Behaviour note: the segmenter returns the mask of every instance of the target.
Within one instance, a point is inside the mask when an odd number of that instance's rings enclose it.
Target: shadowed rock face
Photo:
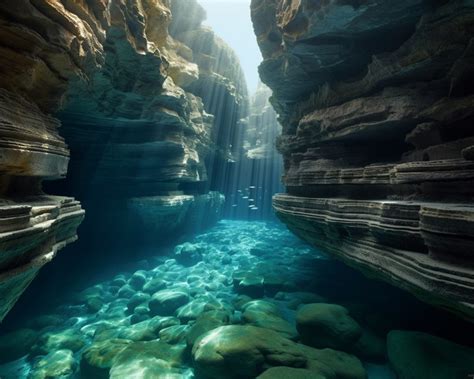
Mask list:
[[[209,156],[227,149],[215,135],[219,127],[219,114],[211,114],[209,105],[196,84],[204,76],[217,76],[225,85],[222,90],[236,110],[246,111],[246,92],[242,76],[222,72],[222,63],[240,72],[239,62],[221,40],[211,53],[226,52],[229,60],[208,65],[196,57],[199,53],[190,42],[173,38],[168,31],[174,14],[185,10],[175,7],[176,0],[102,1],[7,1],[0,3],[0,296],[0,321],[43,264],[51,260],[57,250],[76,238],[76,230],[84,215],[79,203],[72,198],[47,196],[42,189],[42,181],[67,177],[61,182],[49,183],[46,191],[76,196],[83,202],[95,223],[101,225],[96,234],[118,240],[125,225],[132,224],[135,228],[125,235],[128,239],[136,231],[158,233],[160,223],[167,226],[161,232],[169,236],[194,224],[204,225],[201,214],[205,208],[212,216],[204,221],[212,222],[218,219],[223,196],[209,190],[207,170]],[[191,29],[218,41],[212,32],[200,26],[201,18]],[[237,120],[222,126],[237,129]],[[150,209],[154,209],[159,219],[150,218]],[[172,27],[173,33],[188,33]],[[192,7],[200,8],[193,0]]]
[[[299,236],[366,273],[411,291],[424,300],[449,309],[470,319],[474,319],[474,258],[474,209],[471,204],[474,197],[474,167],[473,156],[474,134],[472,129],[474,97],[472,91],[474,7],[473,2],[456,0],[438,2],[370,0],[366,1],[252,0],[252,19],[264,60],[259,69],[262,79],[273,91],[272,102],[284,130],[276,145],[284,156],[286,193],[275,196],[274,207],[279,217]]]

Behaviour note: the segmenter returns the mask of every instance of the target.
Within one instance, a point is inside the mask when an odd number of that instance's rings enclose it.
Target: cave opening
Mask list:
[[[474,373],[474,278],[472,252],[474,248],[474,155],[472,78],[474,5],[462,0],[351,1],[269,0],[3,0],[0,11],[0,379],[160,379],[274,379],[291,377],[337,379],[462,379]]]

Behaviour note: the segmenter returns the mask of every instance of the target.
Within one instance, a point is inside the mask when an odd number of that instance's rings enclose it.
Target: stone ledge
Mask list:
[[[0,229],[0,300],[0,322],[12,307],[29,284],[35,277],[40,269],[53,258],[58,250],[77,239],[76,231],[83,218],[85,213],[78,202],[71,198],[52,196],[39,196],[23,199],[19,204],[13,201],[6,205],[0,205],[0,220],[13,220],[9,227]]]
[[[474,320],[474,275],[468,253],[474,251],[474,242],[472,235],[474,228],[474,207],[464,204],[443,204],[427,202],[379,200],[373,201],[338,199],[324,199],[297,197],[278,193],[274,198],[274,207],[277,214],[293,232],[310,243],[338,258],[350,265],[359,269],[369,276],[381,279],[411,292],[425,301],[448,309],[459,314],[468,319]]]

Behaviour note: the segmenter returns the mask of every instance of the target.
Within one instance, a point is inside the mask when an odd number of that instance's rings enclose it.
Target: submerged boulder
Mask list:
[[[143,292],[150,294],[152,294],[166,288],[166,282],[162,279],[158,277],[150,280],[145,283],[143,287]]]
[[[458,379],[467,378],[474,373],[474,349],[459,345],[450,341],[431,335],[419,332],[403,331],[394,330],[389,333],[387,339],[387,346],[389,362],[396,373],[399,379]]]
[[[71,351],[76,352],[83,348],[85,344],[85,342],[82,335],[72,329],[67,329],[60,331],[55,331],[47,332],[39,336],[35,345],[33,346],[32,351],[38,354],[47,354],[53,351],[66,349]]]
[[[173,315],[178,308],[186,304],[190,299],[188,294],[182,291],[176,290],[163,290],[154,294],[149,302],[149,308],[152,315],[170,316]]]
[[[281,366],[277,367],[273,367],[267,370],[256,378],[259,379],[336,379],[335,375],[319,373],[318,371],[301,368],[296,368]]]
[[[358,341],[362,334],[362,330],[358,323],[350,316],[348,310],[344,307],[336,304],[318,303],[316,304],[308,304],[301,307],[298,311],[296,317],[297,325],[297,329],[300,334],[302,342],[308,345],[319,348],[332,348],[347,351]]]
[[[184,266],[189,267],[194,265],[201,261],[203,257],[201,251],[201,247],[197,246],[190,243],[185,243],[176,247],[174,253],[174,257],[178,263]]]
[[[285,337],[291,339],[295,339],[298,337],[298,333],[295,327],[282,317],[280,312],[277,306],[267,301],[261,300],[255,300],[249,302],[243,306],[242,320],[247,324],[268,329],[273,330],[281,334]]]
[[[54,351],[46,355],[35,362],[27,379],[40,379],[63,378],[67,378],[72,376],[76,367],[76,363],[72,351],[65,349]]]
[[[358,359],[348,354],[328,349],[320,350],[296,343],[271,330],[252,326],[231,325],[220,327],[210,331],[199,338],[194,345],[192,352],[196,374],[200,378],[211,379],[226,378],[233,379],[254,378],[260,374],[267,368],[274,366],[283,366],[308,369],[325,374],[329,379],[334,373],[338,379],[366,379],[366,373]]]
[[[129,345],[116,356],[110,371],[110,379],[119,379],[132,378],[136,379],[183,378],[182,372],[180,369],[183,365],[185,345],[170,345],[161,341],[151,341],[147,342],[135,342]]]
[[[269,358],[274,365],[286,365],[294,367],[305,367],[306,359],[293,342],[283,337],[279,333],[266,329],[250,326],[242,326],[232,325],[217,328],[210,331],[197,340],[192,350],[195,370],[198,376],[204,378],[255,378],[261,371]]]
[[[94,343],[83,352],[80,363],[81,376],[82,378],[105,379],[109,379],[109,371],[116,356],[128,346],[132,341],[121,339],[110,339],[108,340]]]
[[[192,348],[197,340],[203,335],[208,332],[217,328],[228,324],[230,320],[230,316],[228,312],[220,310],[218,311],[209,311],[204,313],[197,318],[195,323],[192,326],[187,334],[186,339],[186,343],[188,348]]]

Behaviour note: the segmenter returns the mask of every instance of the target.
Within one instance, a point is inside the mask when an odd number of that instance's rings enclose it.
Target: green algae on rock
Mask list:
[[[342,306],[335,304],[317,303],[304,305],[298,310],[296,318],[297,320],[297,328],[301,336],[303,343],[319,348],[323,348],[328,347],[346,351],[350,350],[351,346],[358,341],[362,334],[362,330],[358,323],[350,316],[348,310]]]
[[[130,344],[117,354],[110,370],[110,379],[116,379],[133,378],[142,379],[179,378],[183,375],[180,369],[183,366],[185,345],[170,345],[161,341],[151,341],[147,342],[135,342]]]
[[[69,377],[72,375],[75,369],[76,363],[71,350],[63,349],[61,350],[53,351],[44,356],[34,363],[29,379],[45,379]]]
[[[300,368],[311,368],[315,370],[327,370],[335,373],[345,379],[366,379],[366,373],[358,359],[345,353],[333,351],[329,349],[319,350],[295,343],[272,330],[251,326],[230,325],[217,328],[200,337],[195,343],[192,351],[195,370],[198,377],[214,379],[226,377],[231,378],[255,378],[267,368],[274,366],[284,366]]]

